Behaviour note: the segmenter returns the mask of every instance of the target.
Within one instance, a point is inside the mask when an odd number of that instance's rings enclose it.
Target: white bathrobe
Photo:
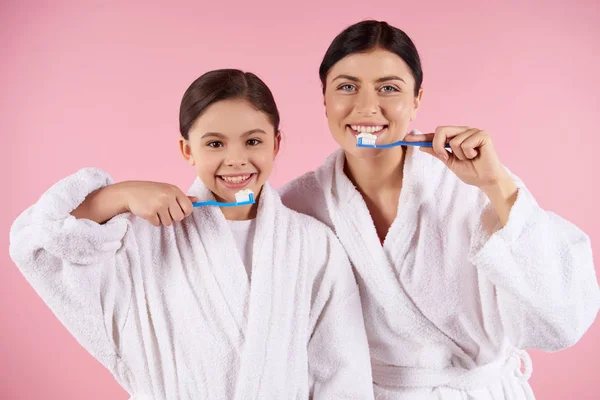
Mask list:
[[[100,170],[86,168],[59,182],[47,191],[37,203],[22,213],[12,226],[10,237],[10,255],[27,279],[60,320],[83,346],[108,369],[135,400],[166,399],[373,399],[373,393],[369,352],[357,283],[346,255],[332,231],[317,220],[285,208],[275,190],[265,184],[260,198],[253,252],[251,284],[227,222],[218,208],[198,208],[185,220],[170,227],[156,227],[128,213],[116,216],[103,225],[69,215],[89,193],[112,182],[110,177]],[[188,193],[204,200],[213,197],[198,179]]]
[[[411,147],[407,152],[398,211],[382,246],[363,198],[343,172],[345,157],[341,149],[331,155],[317,171],[306,174],[282,188],[282,201],[291,208],[316,217],[334,229],[357,272],[371,353],[375,396],[377,400],[409,399],[532,399],[533,395],[527,380],[531,372],[530,357],[521,349],[534,348],[553,352],[576,343],[595,319],[600,303],[599,289],[594,269],[589,238],[575,226],[554,214],[543,210],[517,178],[518,196],[506,226],[502,228],[495,212],[486,196],[477,188],[464,184],[438,160]]]

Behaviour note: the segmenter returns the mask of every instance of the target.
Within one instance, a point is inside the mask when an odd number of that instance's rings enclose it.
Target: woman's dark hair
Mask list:
[[[323,93],[325,93],[327,75],[330,70],[338,61],[351,54],[367,52],[379,48],[394,53],[404,60],[410,69],[415,81],[415,96],[417,96],[421,87],[423,76],[419,54],[414,44],[408,35],[401,30],[390,25],[384,21],[367,20],[351,25],[339,34],[330,45],[323,59],[319,69],[319,74],[322,85]]]
[[[197,118],[211,105],[222,100],[233,99],[244,99],[259,111],[265,113],[274,127],[275,133],[279,133],[280,116],[271,91],[263,81],[254,74],[234,69],[221,69],[207,72],[195,80],[184,93],[181,103],[179,117],[180,132],[184,139],[189,139],[189,132]]]

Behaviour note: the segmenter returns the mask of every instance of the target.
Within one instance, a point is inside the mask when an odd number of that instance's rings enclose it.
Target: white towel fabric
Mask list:
[[[407,152],[397,216],[390,229],[382,246],[363,198],[343,172],[345,157],[341,149],[331,155],[317,171],[306,174],[282,188],[282,201],[289,207],[316,217],[333,228],[344,246],[357,273],[372,358],[375,396],[377,400],[405,399],[532,399],[533,395],[527,380],[531,371],[531,362],[523,349],[560,350],[577,342],[595,319],[600,303],[600,294],[593,263],[589,238],[575,226],[554,214],[541,209],[517,177],[518,197],[511,211],[508,223],[502,228],[489,200],[478,188],[464,184],[438,160],[410,147]]]
[[[14,222],[10,235],[10,255],[30,283],[77,340],[109,370],[134,399],[316,399],[373,399],[369,352],[357,285],[345,252],[331,231],[318,221],[285,208],[274,190],[265,183],[258,208],[250,284],[227,222],[218,208],[198,208],[185,220],[170,227],[155,227],[129,213],[120,215],[101,225],[86,219],[76,219],[69,214],[94,190],[112,183],[110,176],[97,169],[86,168],[58,182]],[[188,193],[203,200],[212,199],[212,194],[197,180]]]

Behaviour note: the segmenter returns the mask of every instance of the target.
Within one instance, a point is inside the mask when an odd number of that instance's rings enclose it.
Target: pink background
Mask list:
[[[421,53],[425,72],[425,96],[415,128],[428,131],[439,125],[464,124],[487,129],[493,135],[502,161],[523,178],[542,205],[573,221],[591,236],[596,258],[600,257],[600,219],[597,209],[597,185],[600,168],[600,102],[600,13],[597,1],[513,2],[485,7],[480,0],[436,3],[388,1],[371,6],[366,2],[262,3],[248,0],[235,6],[223,1],[157,6],[144,4],[82,6],[76,3],[32,4],[16,1],[0,3],[0,178],[2,183],[0,201],[0,264],[0,399],[128,399],[110,374],[73,339],[24,280],[8,256],[8,232],[13,219],[54,182],[86,165],[107,169],[117,180],[144,179],[171,182],[186,190],[195,175],[178,154],[178,105],[184,90],[192,80],[210,68],[237,67],[258,73],[272,89],[280,107],[285,142],[271,182],[277,186],[317,166],[336,147],[328,132],[316,70],[331,39],[347,25],[365,18],[385,19],[410,34]],[[534,371],[531,383],[539,399],[591,399],[600,397],[600,324],[596,323],[575,347],[552,355],[533,351]]]

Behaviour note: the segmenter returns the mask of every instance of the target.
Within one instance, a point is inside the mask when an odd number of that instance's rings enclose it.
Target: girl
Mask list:
[[[527,380],[532,370],[525,348],[555,351],[575,344],[595,319],[600,301],[589,238],[574,225],[554,214],[541,209],[521,181],[506,170],[500,162],[489,135],[481,129],[445,125],[426,135],[406,135],[410,122],[415,119],[423,94],[421,84],[423,77],[418,53],[408,35],[384,22],[366,21],[348,27],[332,41],[319,69],[330,132],[341,147],[317,170],[302,176],[283,189],[283,202],[292,208],[318,218],[334,229],[357,271],[371,353],[375,396],[377,400],[444,399],[533,399]],[[388,144],[403,139],[410,141],[433,141],[433,148],[400,146],[387,149],[357,148],[357,135],[375,135],[377,144]]]
[[[196,169],[198,177],[186,196],[178,188],[164,183],[144,182],[113,183],[109,174],[97,169],[83,169],[54,185],[15,221],[10,232],[10,254],[22,273],[77,340],[113,374],[134,399],[366,399],[373,398],[368,348],[358,291],[346,254],[331,231],[318,221],[285,208],[267,180],[279,148],[279,114],[270,90],[256,75],[235,70],[217,70],[201,76],[185,91],[180,108],[180,149],[185,160]],[[193,200],[233,202],[239,190],[251,190],[256,196],[257,204],[236,207],[193,207]]]

